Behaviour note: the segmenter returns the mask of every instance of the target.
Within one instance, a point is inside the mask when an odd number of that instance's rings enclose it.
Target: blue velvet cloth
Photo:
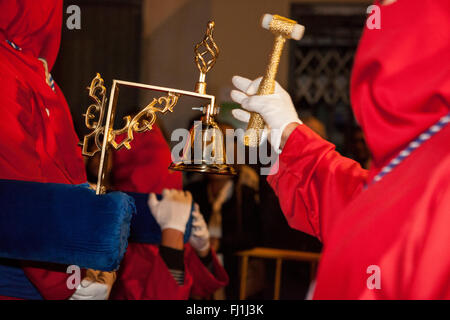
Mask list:
[[[0,257],[13,259],[59,263],[106,271],[116,270],[126,250],[132,216],[135,211],[135,206],[132,198],[121,192],[115,192],[99,196],[85,186],[5,180],[0,180]]]
[[[131,231],[129,241],[134,242],[152,244],[159,244],[161,241],[161,230],[150,210],[148,204],[148,194],[132,193],[126,193],[135,199],[136,211],[137,212],[132,218],[131,225]],[[186,226],[186,231],[184,235],[184,243],[188,242],[191,233],[192,225],[192,213],[194,209],[194,203],[192,203],[191,214]],[[161,195],[157,195],[157,199],[161,199]]]
[[[122,259],[129,241],[142,243],[157,244],[161,243],[161,231],[148,206],[148,194],[113,192],[105,195],[97,196],[94,191],[89,189],[87,184],[79,185],[54,184],[7,180],[0,180],[0,257],[5,259],[0,259],[0,295],[28,299],[43,299],[40,294],[26,276],[16,260],[25,260],[55,263],[69,265],[77,265],[82,268],[89,268],[97,270],[110,271],[117,269]],[[185,244],[189,239],[192,226],[192,212],[194,207],[192,203],[191,215],[187,224],[184,238]]]

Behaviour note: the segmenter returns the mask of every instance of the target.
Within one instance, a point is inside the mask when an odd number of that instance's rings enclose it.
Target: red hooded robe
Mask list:
[[[381,7],[381,29],[365,29],[356,55],[351,84],[351,100],[355,115],[363,129],[373,157],[372,165],[369,171],[363,170],[357,163],[338,154],[332,144],[323,140],[305,126],[299,126],[290,136],[279,159],[279,172],[267,179],[279,197],[282,210],[291,226],[318,237],[324,244],[323,253],[318,272],[314,299],[450,299],[450,231],[450,124],[427,141],[380,181],[363,188],[392,159],[414,139],[450,111],[450,1],[399,0],[393,4]],[[379,277],[381,286],[377,289],[375,277]]]
[[[0,0],[0,106],[1,110],[0,125],[0,179],[7,179],[48,183],[80,184],[86,182],[85,170],[68,106],[59,87],[55,83],[55,91],[47,84],[44,64],[37,58],[43,58],[47,61],[50,71],[54,63],[59,49],[62,18],[62,1],[46,0],[35,1],[13,0]],[[69,275],[62,271],[51,271],[43,264],[23,267],[27,277],[45,299],[65,299],[71,296],[74,291],[67,288],[66,281]],[[17,50],[7,43],[7,39],[22,49]]]
[[[194,249],[187,243],[184,248],[185,268],[185,280],[182,286],[177,284],[159,253],[157,245],[130,242],[120,268],[117,280],[111,295],[111,299],[143,299],[148,300],[159,299],[176,300],[187,299],[192,295],[205,297],[228,283],[227,273],[218,261],[213,251],[213,272],[209,271],[203,264]],[[180,172],[171,171],[167,169],[171,161],[171,155],[167,143],[158,127],[154,126],[152,131],[135,135],[131,150],[118,150],[114,156],[113,178],[115,188],[124,192],[155,193],[162,193],[163,188],[182,189],[182,176]]]

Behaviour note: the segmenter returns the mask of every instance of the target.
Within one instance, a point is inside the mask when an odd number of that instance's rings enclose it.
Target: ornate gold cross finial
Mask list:
[[[206,84],[205,79],[207,74],[215,64],[220,52],[218,47],[213,38],[213,33],[215,25],[215,21],[208,21],[207,27],[206,34],[201,42],[197,43],[194,49],[195,56],[195,60],[197,67],[200,72],[199,80],[196,85],[195,91],[202,94],[206,94]]]

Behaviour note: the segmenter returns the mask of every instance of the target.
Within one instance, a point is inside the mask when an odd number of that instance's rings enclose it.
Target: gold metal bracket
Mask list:
[[[83,140],[82,147],[82,155],[93,157],[97,152],[101,151],[96,194],[102,194],[105,192],[103,183],[105,175],[105,167],[108,147],[118,150],[124,147],[129,150],[134,137],[134,133],[139,133],[151,130],[157,118],[157,113],[165,114],[172,111],[181,96],[197,97],[207,100],[209,105],[214,105],[215,101],[215,96],[175,89],[119,80],[113,80],[112,89],[110,95],[108,107],[106,109],[106,89],[103,85],[103,80],[98,73],[97,76],[93,79],[89,88],[89,95],[95,101],[88,108],[85,114],[85,125],[93,131],[86,135]],[[113,129],[114,118],[116,111],[119,92],[119,88],[124,86],[164,93],[164,95],[154,99],[137,114],[133,117],[129,116],[124,117],[125,125],[119,129]],[[119,142],[116,138],[121,134],[126,134],[125,138]],[[93,139],[93,150],[89,150],[89,146],[92,145],[91,139]],[[98,117],[97,121],[93,120]]]

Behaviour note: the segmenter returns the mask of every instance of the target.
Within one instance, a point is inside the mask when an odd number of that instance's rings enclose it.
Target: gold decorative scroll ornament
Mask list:
[[[89,91],[89,97],[93,99],[94,103],[89,106],[85,114],[82,115],[85,117],[85,124],[87,128],[93,130],[92,132],[84,136],[82,147],[83,145],[82,154],[88,156],[94,156],[97,152],[101,150],[101,144],[100,139],[103,134],[104,130],[104,126],[102,125],[104,121],[106,98],[106,89],[104,86],[104,82],[99,73],[97,73],[96,77],[91,81],[91,85],[87,88]],[[94,139],[93,150],[89,151],[90,142],[93,137]],[[98,116],[97,122],[93,120]]]
[[[162,96],[158,98],[154,98],[151,102],[134,117],[128,116],[124,117],[125,125],[120,129],[114,130],[109,127],[108,142],[114,149],[118,150],[124,147],[128,149],[132,149],[130,143],[134,138],[133,132],[143,132],[151,130],[157,118],[156,111],[164,114],[168,112],[173,112],[173,109],[177,102],[180,95],[176,93],[168,92],[167,96]],[[89,88],[89,96],[95,101],[88,108],[85,114],[82,115],[85,117],[85,126],[93,131],[85,136],[82,145],[83,145],[82,154],[88,156],[92,156],[102,149],[102,145],[101,138],[104,133],[104,126],[101,125],[104,121],[106,98],[106,89],[103,85],[104,81],[99,74],[93,79]],[[127,132],[127,136],[118,143],[115,138]],[[90,145],[94,146],[92,150],[88,150]],[[90,144],[91,139],[94,139],[94,144]],[[98,115],[98,121],[94,120]]]
[[[180,95],[175,93],[169,92],[167,96],[162,96],[157,99],[155,98],[142,110],[138,114],[132,118],[129,116],[124,117],[126,124],[122,129],[116,130],[110,130],[109,139],[112,146],[117,150],[118,150],[125,146],[128,150],[131,148],[130,142],[134,139],[133,132],[139,133],[152,130],[154,124],[157,118],[156,113],[157,112],[164,114],[168,112],[173,112],[173,108],[176,104]],[[125,133],[126,132],[128,136],[119,143],[116,142],[116,137]]]

